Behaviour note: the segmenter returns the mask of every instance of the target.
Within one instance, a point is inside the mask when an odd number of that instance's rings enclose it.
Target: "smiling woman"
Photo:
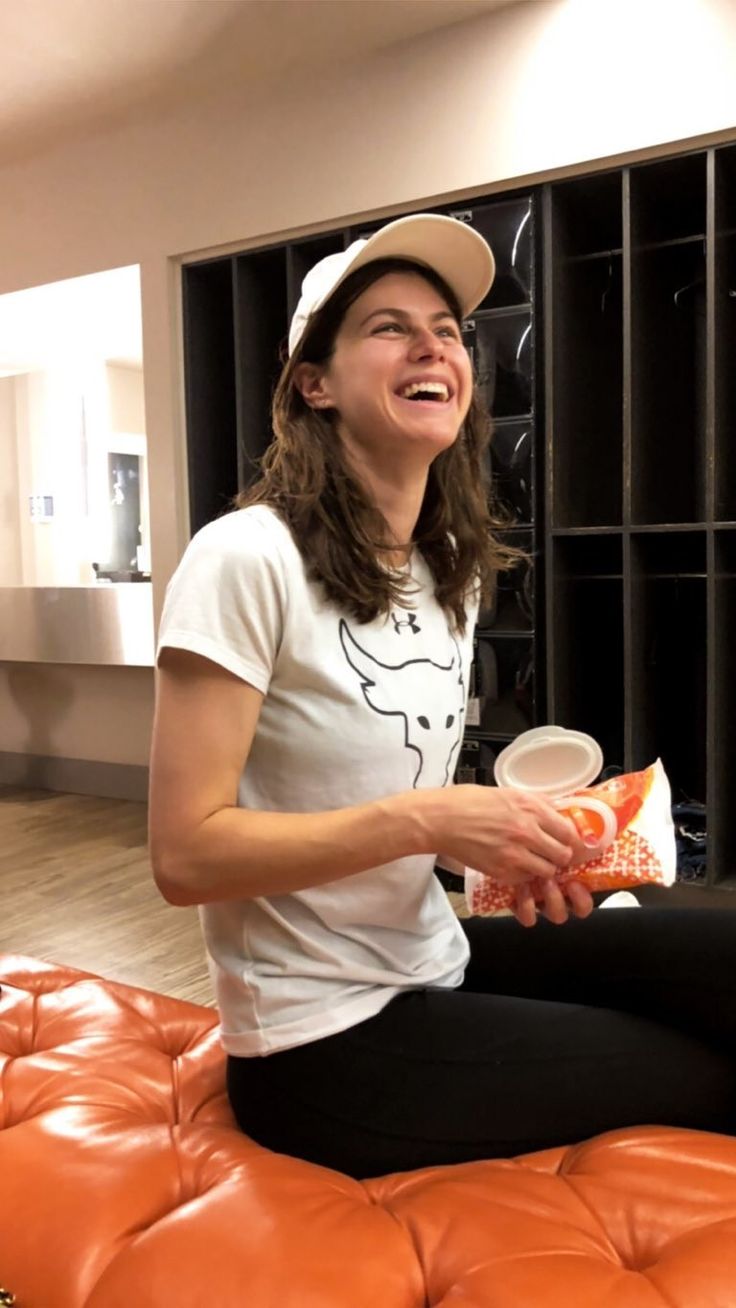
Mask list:
[[[473,383],[468,355],[461,338],[461,321],[492,277],[494,266],[487,245],[470,229],[453,219],[425,216],[395,223],[339,255],[327,257],[308,274],[290,333],[290,356],[276,389],[273,416],[275,438],[264,457],[262,479],[237,499],[238,506],[272,503],[293,530],[303,557],[330,596],[362,621],[374,619],[391,604],[405,602],[406,581],[387,570],[386,564],[406,562],[408,543],[419,547],[434,579],[436,598],[463,628],[466,592],[476,584],[488,595],[500,569],[516,561],[517,552],[503,546],[494,533],[507,521],[494,513],[484,454],[490,438],[490,417]],[[440,265],[453,279],[450,285],[431,263],[390,254],[409,222],[419,223],[420,255],[430,260],[432,238],[441,250]],[[433,398],[408,398],[429,383]],[[325,301],[324,284],[331,277],[338,283]],[[366,247],[378,256],[365,262]]]
[[[470,361],[461,339],[460,326],[447,307],[441,292],[416,271],[393,270],[393,265],[382,262],[374,280],[348,307],[330,357],[318,363],[301,362],[294,370],[294,381],[310,408],[329,412],[342,454],[367,489],[370,500],[380,501],[380,487],[392,481],[412,490],[395,499],[387,518],[388,538],[379,542],[383,548],[395,549],[411,539],[425,490],[428,464],[454,445],[469,408],[472,392]]]
[[[160,636],[158,697],[151,772],[151,853],[157,883],[171,902],[200,905],[228,1060],[228,1092],[240,1126],[262,1144],[362,1176],[442,1162],[518,1153],[643,1120],[736,1125],[736,1064],[720,1048],[733,1045],[735,1004],[694,1060],[691,1046],[713,1007],[701,988],[692,1002],[668,1001],[671,957],[690,957],[680,975],[709,975],[715,954],[731,976],[732,938],[727,914],[707,940],[684,920],[660,942],[657,915],[637,914],[624,939],[613,909],[585,924],[593,899],[574,876],[562,886],[556,874],[589,856],[572,823],[542,794],[453,783],[465,719],[477,606],[510,556],[496,543],[485,478],[489,424],[475,391],[460,322],[489,291],[494,263],[484,240],[457,220],[417,214],[322,260],[305,278],[273,407],[274,438],[258,482],[231,512],[196,533],[168,589]],[[461,925],[433,872],[438,855],[446,867],[477,869],[509,887],[517,921],[480,919]],[[623,945],[634,986],[621,988]],[[569,1097],[569,1067],[574,1060],[577,1095]],[[610,1011],[620,986],[620,1011]]]

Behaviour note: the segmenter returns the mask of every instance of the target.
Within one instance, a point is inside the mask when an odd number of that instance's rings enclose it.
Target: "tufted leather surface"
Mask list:
[[[0,958],[0,1194],[0,1285],[15,1293],[17,1308],[369,1308],[667,1308],[733,1308],[736,1303],[736,1139],[654,1126],[610,1133],[587,1142],[506,1161],[492,1161],[399,1174],[361,1184],[335,1172],[268,1152],[235,1130],[227,1103],[214,1011],[25,957]]]

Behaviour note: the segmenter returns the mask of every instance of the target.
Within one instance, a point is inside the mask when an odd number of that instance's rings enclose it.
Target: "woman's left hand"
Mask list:
[[[522,884],[515,888],[515,898],[512,911],[520,924],[526,927],[533,927],[536,923],[539,912],[554,924],[560,925],[567,921],[570,915],[582,918],[588,917],[594,907],[594,901],[589,891],[580,881],[570,880],[562,887],[555,879],[545,880],[540,878]]]

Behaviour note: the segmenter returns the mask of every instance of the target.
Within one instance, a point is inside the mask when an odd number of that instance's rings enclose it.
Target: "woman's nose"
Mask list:
[[[412,358],[424,358],[429,357],[438,358],[443,356],[445,344],[444,338],[438,336],[431,327],[424,328],[418,327],[413,330],[410,346]]]

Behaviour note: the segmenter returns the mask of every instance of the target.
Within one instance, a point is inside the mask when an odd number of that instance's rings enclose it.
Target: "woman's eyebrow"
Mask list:
[[[373,311],[361,322],[360,327],[366,325],[373,317],[381,315],[393,315],[407,320],[411,316],[408,311],[395,307],[384,307]],[[430,315],[430,320],[434,322],[445,318],[449,318],[455,321],[454,314],[448,309],[444,309],[436,312]]]

